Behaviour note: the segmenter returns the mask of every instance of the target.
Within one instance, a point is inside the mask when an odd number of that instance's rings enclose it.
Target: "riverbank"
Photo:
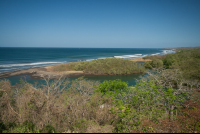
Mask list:
[[[68,77],[69,77],[81,76],[88,75],[86,74],[81,71],[68,71],[60,73],[58,72],[48,72],[47,69],[51,66],[48,66],[44,67],[40,67],[28,69],[13,71],[2,73],[0,73],[0,79],[13,76],[20,75],[25,75],[23,74],[29,75],[32,77],[30,78],[37,79],[45,79],[43,78],[57,79],[61,77],[65,78]]]
[[[82,71],[67,71],[57,72],[52,70],[53,67],[57,65],[53,65],[51,66],[40,67],[27,69],[13,71],[2,73],[0,73],[0,79],[12,76],[20,75],[27,74],[25,75],[29,75],[32,77],[30,78],[37,79],[45,79],[43,78],[57,79],[61,77],[65,78],[69,77],[86,76],[93,76],[98,75],[100,74],[95,74],[85,73]],[[130,59],[131,61],[138,62],[142,62],[151,61],[148,59],[136,58],[134,59]],[[101,75],[105,75],[107,74],[103,74]]]

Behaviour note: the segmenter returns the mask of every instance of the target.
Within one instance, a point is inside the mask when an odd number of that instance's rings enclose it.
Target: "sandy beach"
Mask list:
[[[55,72],[51,71],[51,69],[54,65],[50,66],[41,67],[26,69],[13,71],[2,73],[0,73],[0,79],[12,76],[21,75],[25,74],[29,75],[34,79],[45,79],[43,78],[57,79],[61,77],[65,78],[68,77],[85,76],[91,75],[95,75],[96,74],[91,74],[85,73],[82,71],[69,71],[59,72]],[[148,59],[136,58],[134,59],[129,59],[132,61],[137,62],[141,62],[152,61]]]

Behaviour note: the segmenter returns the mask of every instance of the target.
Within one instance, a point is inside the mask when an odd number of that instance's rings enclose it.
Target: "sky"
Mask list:
[[[0,47],[81,47],[104,48],[155,48],[178,47],[191,47],[200,46],[200,0],[0,0]]]

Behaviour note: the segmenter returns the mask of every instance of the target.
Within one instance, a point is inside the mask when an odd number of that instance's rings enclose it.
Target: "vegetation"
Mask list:
[[[128,83],[119,80],[105,81],[101,84],[98,82],[86,80],[82,77],[71,82],[60,79],[50,83],[48,79],[46,79],[46,85],[32,85],[22,80],[20,85],[13,87],[10,85],[9,81],[0,81],[0,132],[32,132],[36,133],[43,132],[123,132],[200,132],[200,119],[198,116],[200,108],[199,97],[200,83],[192,81],[185,80],[181,72],[176,70],[158,70],[155,72],[149,73],[149,76],[141,78],[135,87],[128,87]]]
[[[158,59],[153,59],[152,61],[148,61],[143,64],[145,68],[149,68],[150,69],[155,68],[159,68],[163,67],[163,61]]]
[[[72,62],[65,64],[55,66],[53,70],[56,71],[68,71],[73,70],[78,71],[82,71],[86,73],[93,74],[103,74],[114,75],[125,74],[142,73],[145,71],[144,67],[140,66],[141,65],[137,63],[129,60],[128,59],[114,58],[108,58],[104,59],[97,59],[90,61]]]
[[[200,48],[197,48],[193,49],[181,49],[176,53],[170,54],[163,56],[151,56],[145,57],[143,58],[148,58],[153,60],[154,61],[146,62],[144,63],[144,67],[149,69],[162,67],[162,63],[163,65],[163,67],[167,69],[177,69],[181,71],[182,71],[184,78],[188,79],[199,80],[200,80]]]
[[[148,76],[142,77],[137,83],[135,87],[129,87],[127,83],[120,80],[106,81],[100,84],[99,82],[87,80],[81,77],[71,82],[67,80],[61,79],[50,82],[49,79],[45,79],[46,83],[45,85],[32,85],[22,80],[19,85],[11,86],[8,80],[0,81],[0,132],[7,133],[21,132],[26,133],[52,133],[63,132],[67,133],[78,132],[94,133],[95,132],[102,133],[119,132],[135,132],[140,133],[144,132],[161,133],[200,133],[200,83],[198,75],[192,73],[194,72],[198,74],[199,68],[196,66],[200,64],[195,62],[199,61],[199,49],[197,50],[184,50],[174,54],[167,55],[162,59],[152,59],[151,65],[154,69],[147,72]],[[189,62],[193,63],[189,69],[181,66]],[[160,60],[163,64],[163,68],[161,67]],[[191,74],[187,73],[188,70]],[[77,63],[71,63],[77,65]]]

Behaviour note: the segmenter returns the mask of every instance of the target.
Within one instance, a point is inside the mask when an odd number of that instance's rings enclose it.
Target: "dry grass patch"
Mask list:
[[[136,58],[134,59],[129,59],[132,61],[136,62],[140,62],[153,61],[150,59],[146,59],[140,58]]]
[[[69,64],[71,63],[65,63],[67,64],[62,64],[50,66],[45,67],[48,73],[49,72],[53,72],[60,73],[60,72],[65,73],[83,73],[83,71],[77,71],[70,67]]]

